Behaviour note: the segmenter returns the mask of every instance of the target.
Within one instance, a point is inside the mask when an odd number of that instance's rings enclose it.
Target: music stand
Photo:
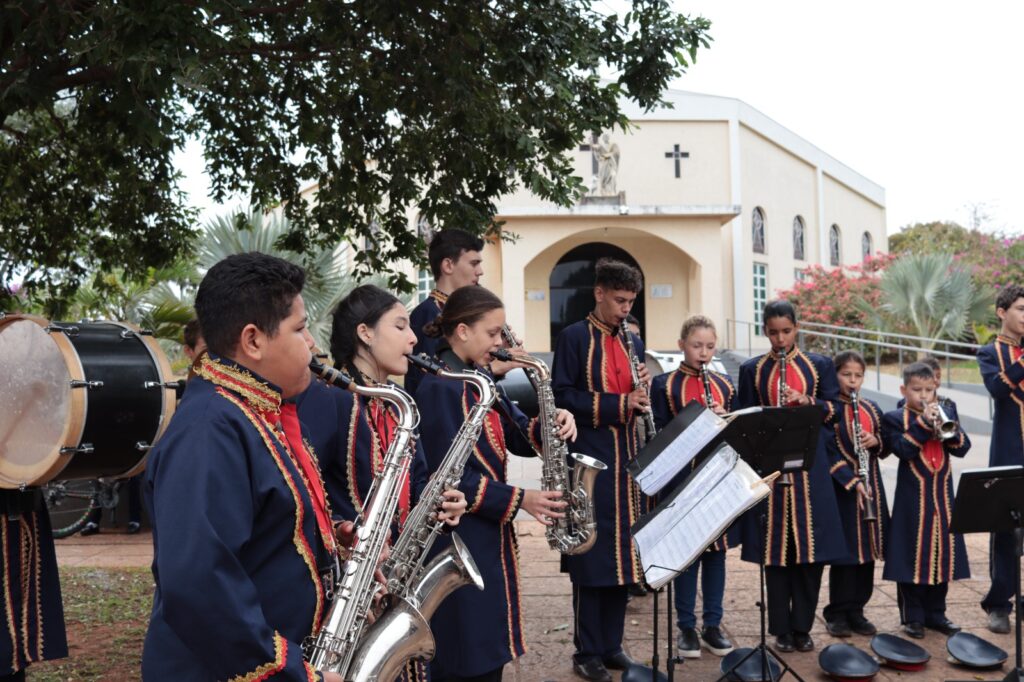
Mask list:
[[[822,408],[816,405],[795,407],[766,407],[754,412],[736,415],[723,434],[726,442],[762,477],[778,472],[784,473],[808,470],[813,464],[824,414]],[[726,680],[743,662],[756,655],[761,657],[761,680],[771,682],[783,678],[788,671],[797,681],[804,682],[782,657],[767,645],[764,539],[767,534],[767,516],[763,500],[759,515],[759,527],[758,557],[760,598],[757,603],[760,613],[760,643],[737,660],[716,682]],[[770,671],[769,655],[782,665],[777,679]]]
[[[1021,567],[1021,559],[1024,554],[1024,480],[1024,466],[1005,466],[962,471],[954,504],[950,532],[961,533],[981,533],[1012,532],[1015,537],[1015,596],[1014,611],[1016,615],[1015,640],[1016,659],[1014,669],[1003,678],[1003,682],[1024,682],[1024,668],[1022,660]]]

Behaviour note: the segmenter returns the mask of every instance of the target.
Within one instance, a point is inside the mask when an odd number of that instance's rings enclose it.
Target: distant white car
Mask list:
[[[683,352],[660,352],[647,350],[645,353],[645,361],[652,377],[676,369],[683,360],[684,356]],[[710,369],[716,372],[726,374],[728,373],[724,365],[716,355],[710,363]]]

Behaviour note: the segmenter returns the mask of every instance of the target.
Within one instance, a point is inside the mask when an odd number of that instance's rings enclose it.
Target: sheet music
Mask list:
[[[662,586],[687,567],[728,528],[735,519],[767,495],[770,490],[755,472],[737,454],[730,446],[718,451],[698,474],[675,497],[670,504],[634,534],[634,541],[640,556],[647,583],[656,589]]]
[[[654,495],[666,485],[719,433],[726,427],[727,422],[710,410],[705,409],[677,438],[667,445],[635,479],[642,491],[648,495]]]

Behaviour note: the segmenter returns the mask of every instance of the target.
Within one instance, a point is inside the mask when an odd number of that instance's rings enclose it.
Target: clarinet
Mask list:
[[[778,406],[785,407],[785,401],[784,397],[787,387],[786,377],[787,373],[787,357],[785,349],[775,354],[779,367]],[[793,477],[792,473],[787,473],[778,479],[778,485],[785,487],[793,485]]]
[[[633,391],[642,386],[649,399],[649,386],[640,382],[639,373],[637,367],[640,361],[637,354],[626,320],[622,319],[621,332],[624,336],[631,373]],[[641,446],[647,444],[657,434],[652,411],[649,408],[641,413],[641,417],[637,423],[638,436]]]
[[[701,363],[700,372],[704,395],[705,406],[710,409],[714,402],[711,381],[707,363]]]
[[[850,396],[853,418],[852,430],[854,451],[858,461],[859,469],[858,473],[864,486],[865,490],[870,498],[872,491],[870,483],[870,452],[863,446],[862,429],[860,420],[859,397],[857,391],[851,391]],[[874,510],[874,503],[869,499],[862,519],[867,522],[877,522],[877,517]]]

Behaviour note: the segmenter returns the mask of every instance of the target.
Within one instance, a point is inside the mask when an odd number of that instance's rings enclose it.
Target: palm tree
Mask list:
[[[880,310],[863,307],[881,328],[901,327],[918,336],[930,339],[961,340],[970,329],[970,323],[986,320],[990,296],[974,284],[969,271],[953,263],[952,253],[911,253],[903,256],[889,265],[882,274],[880,282],[882,304]],[[922,342],[926,350],[932,350],[934,343]]]
[[[278,247],[279,240],[291,230],[288,220],[279,214],[265,215],[249,210],[216,217],[207,223],[198,250],[198,265],[203,272],[228,255],[254,251],[276,256],[303,267],[306,272],[306,282],[302,294],[309,319],[309,328],[320,349],[328,350],[331,330],[331,313],[339,301],[358,285],[365,283],[386,286],[385,278],[376,276],[362,281],[355,280],[346,270],[347,245],[315,249],[303,254]]]

